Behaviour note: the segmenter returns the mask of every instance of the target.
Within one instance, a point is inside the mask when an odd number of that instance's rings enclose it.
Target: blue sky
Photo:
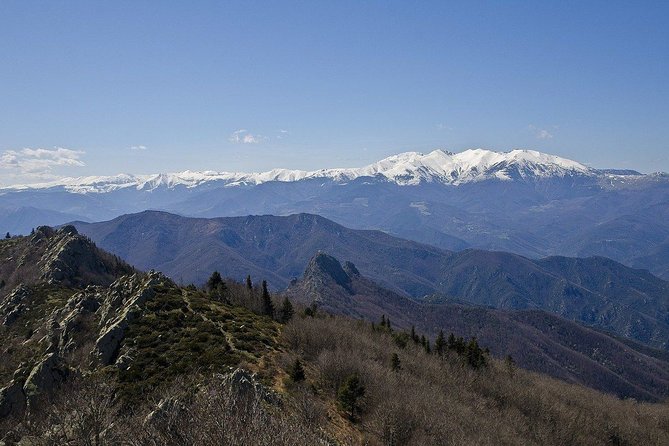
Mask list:
[[[1,1],[0,16],[0,184],[63,175],[88,175],[186,170],[264,170],[274,167],[313,169],[323,167],[360,166],[397,152],[441,148],[456,151],[477,146],[496,150],[530,148],[564,156],[598,167],[635,168],[645,172],[669,169],[669,2],[566,1],[434,2],[203,2]]]

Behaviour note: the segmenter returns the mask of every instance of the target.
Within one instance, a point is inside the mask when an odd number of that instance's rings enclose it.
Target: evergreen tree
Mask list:
[[[385,315],[382,315],[381,321],[380,325],[382,326],[380,327],[385,327],[386,325],[386,320]]]
[[[411,338],[414,343],[418,343],[419,341],[419,339],[417,335],[415,330],[415,326],[412,325],[411,330],[411,335],[410,333]]]
[[[294,313],[294,309],[292,304],[288,298],[289,297],[285,297],[281,308],[280,313],[281,322],[283,323],[287,323],[293,317]]]
[[[426,339],[426,342],[424,347],[427,354],[430,354],[431,352],[430,342],[429,339]]]
[[[423,335],[421,335],[420,338],[420,343],[425,349],[426,344],[426,340],[427,341],[425,336]]]
[[[486,365],[486,361],[485,357],[484,352],[479,346],[477,341],[474,336],[466,346],[466,355],[465,355],[467,363],[473,368],[477,369]]]
[[[399,357],[397,353],[393,353],[392,357],[391,358],[391,369],[396,372],[400,370],[401,368],[401,363]]]
[[[446,339],[445,339],[443,330],[440,330],[440,331],[435,341],[435,351],[438,355],[442,355],[445,353],[446,347]]]
[[[211,297],[220,300],[224,300],[225,292],[227,288],[219,272],[218,271],[214,271],[206,283],[206,288]]]
[[[300,382],[305,380],[305,372],[302,364],[298,357],[296,358],[294,363],[289,371],[289,376],[292,381],[296,383]]]
[[[340,407],[347,415],[352,421],[361,410],[360,401],[365,394],[365,388],[362,384],[357,374],[353,374],[348,377],[340,387],[338,391],[337,398]]]
[[[0,281],[0,289],[4,288],[6,284],[5,280],[3,279],[1,280]]]
[[[262,314],[269,316],[274,316],[274,308],[272,300],[268,290],[266,280],[262,280]]]
[[[11,237],[10,233],[8,232],[7,231],[5,238],[6,239],[10,239]]]
[[[449,351],[455,351],[456,349],[456,339],[453,333],[451,332],[448,337],[447,343],[447,347]]]
[[[31,235],[34,235],[35,233],[35,228],[32,228],[31,233]]]
[[[386,320],[386,327],[388,330],[392,330],[391,325],[390,319],[389,316]]]
[[[249,275],[247,275],[246,280],[246,287],[248,291],[252,291],[253,290],[253,286],[251,276]]]

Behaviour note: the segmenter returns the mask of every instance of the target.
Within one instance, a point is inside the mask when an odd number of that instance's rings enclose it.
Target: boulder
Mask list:
[[[0,419],[10,416],[18,416],[22,415],[26,408],[26,396],[23,389],[23,386],[20,381],[12,380],[9,385],[1,389],[0,390]]]

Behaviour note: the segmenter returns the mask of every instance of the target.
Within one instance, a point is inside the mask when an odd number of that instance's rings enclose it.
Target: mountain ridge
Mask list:
[[[354,273],[346,273],[339,260],[320,251],[310,261],[302,277],[292,283],[284,295],[305,305],[315,304],[326,313],[339,314],[375,322],[383,315],[390,320],[396,329],[408,331],[412,326],[433,340],[441,330],[467,337],[476,337],[480,344],[488,348],[499,358],[510,353],[521,367],[626,397],[665,399],[667,393],[662,382],[669,382],[669,363],[662,351],[644,351],[644,347],[624,343],[608,334],[596,331],[582,325],[539,310],[510,311],[456,303],[433,304],[414,301],[381,287],[368,278]]]
[[[350,229],[317,215],[223,217],[211,219],[184,217],[163,212],[147,211],[100,223],[76,224],[79,230],[93,239],[102,247],[140,268],[161,270],[178,282],[202,284],[215,269],[225,276],[240,280],[248,274],[266,279],[272,288],[281,289],[303,273],[313,255],[320,250],[354,262],[361,273],[393,292],[418,299],[435,294],[476,304],[506,309],[541,309],[662,348],[669,346],[669,283],[645,271],[627,267],[612,260],[598,257],[576,258],[554,257],[536,260],[505,252],[468,249],[454,252],[391,236],[379,231]]]
[[[0,190],[47,189],[61,187],[72,193],[105,193],[127,188],[149,191],[162,187],[173,188],[181,186],[189,188],[203,186],[209,183],[220,183],[229,186],[257,185],[272,181],[289,182],[313,179],[326,179],[341,182],[349,181],[362,177],[379,177],[400,185],[414,185],[424,182],[434,182],[446,185],[456,185],[490,179],[505,180],[534,177],[541,178],[556,176],[561,177],[573,175],[616,178],[644,176],[636,171],[615,169],[594,169],[572,160],[533,150],[516,149],[506,152],[500,152],[483,149],[470,149],[457,153],[437,149],[428,153],[406,152],[390,156],[379,161],[360,168],[324,168],[310,171],[280,168],[255,173],[202,171],[189,171],[141,175],[125,174],[105,176],[71,177],[46,183],[27,184],[1,187]]]

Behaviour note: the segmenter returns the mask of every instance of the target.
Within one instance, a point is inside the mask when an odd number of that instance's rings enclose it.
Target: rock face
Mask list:
[[[256,376],[247,370],[241,368],[237,368],[233,372],[226,375],[219,375],[222,384],[232,392],[242,398],[262,400],[268,403],[276,405],[282,404],[280,398],[272,391],[259,382]]]
[[[332,281],[352,294],[351,279],[348,272],[343,268],[339,261],[335,258],[320,251],[311,259],[304,273],[304,280],[312,282],[319,285],[326,281]],[[358,276],[360,274],[351,262],[346,262],[346,267],[348,271],[357,273]]]
[[[37,396],[45,392],[50,392],[56,387],[60,385],[66,379],[70,372],[68,368],[62,361],[56,353],[48,353],[31,371],[23,387],[23,391],[25,394],[29,405],[34,401]]]
[[[26,408],[26,397],[20,382],[12,380],[9,385],[1,389],[0,390],[0,419],[10,416],[20,416]]]
[[[12,291],[0,304],[0,317],[5,316],[2,320],[2,325],[11,325],[27,308],[25,301],[31,296],[32,292],[29,288],[24,285],[20,285]]]
[[[100,335],[96,341],[93,353],[95,362],[104,365],[108,365],[114,363],[117,357],[119,348],[130,323],[140,314],[146,301],[155,295],[154,287],[161,285],[174,285],[171,281],[161,273],[152,271],[145,276],[134,275],[122,278],[112,284],[109,289],[100,309]]]

